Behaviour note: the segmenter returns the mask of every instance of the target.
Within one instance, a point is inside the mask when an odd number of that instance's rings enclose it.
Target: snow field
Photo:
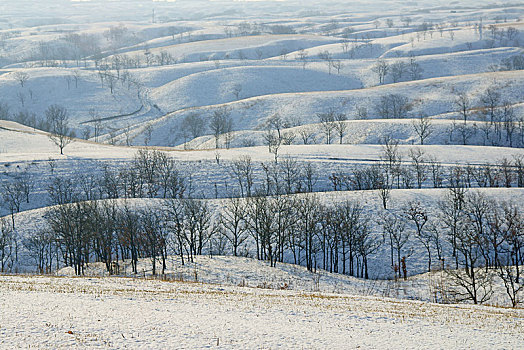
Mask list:
[[[450,306],[364,297],[216,286],[197,283],[169,282],[116,278],[64,278],[17,276],[1,276],[0,281],[0,301],[3,306],[0,310],[0,314],[6,325],[1,330],[1,347],[76,348],[93,347],[116,348],[168,347],[175,348],[279,348],[345,349],[350,348],[434,348],[438,347],[464,349],[518,348],[524,339],[522,333],[523,311],[469,306]]]

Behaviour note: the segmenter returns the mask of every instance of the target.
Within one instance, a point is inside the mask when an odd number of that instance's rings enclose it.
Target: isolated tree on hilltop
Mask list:
[[[58,105],[52,105],[48,107],[45,113],[47,122],[49,126],[51,134],[50,133],[49,138],[58,146],[60,150],[60,154],[63,155],[63,150],[67,145],[73,141],[74,133],[71,129],[69,125],[69,118],[67,110],[63,107]]]

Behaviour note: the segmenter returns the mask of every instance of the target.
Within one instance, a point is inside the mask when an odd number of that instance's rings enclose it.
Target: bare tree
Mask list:
[[[491,270],[478,267],[481,259],[483,258],[483,247],[481,242],[487,222],[487,212],[491,210],[489,207],[490,203],[484,196],[479,193],[473,193],[465,196],[464,205],[462,213],[464,217],[463,224],[457,232],[455,239],[451,241],[458,255],[458,262],[462,268],[457,270],[449,269],[445,270],[451,278],[451,283],[449,293],[458,301],[470,300],[475,304],[483,303],[491,298],[493,292],[492,285],[493,272]]]
[[[420,189],[427,178],[427,167],[426,162],[425,155],[424,151],[417,147],[410,150],[408,154],[411,160],[411,164],[415,173],[417,182],[417,187]]]
[[[80,79],[81,75],[80,71],[78,70],[74,70],[73,73],[73,78],[75,82],[75,88],[78,88],[78,83]]]
[[[156,210],[152,208],[147,208],[141,211],[139,218],[141,235],[141,244],[143,248],[147,253],[147,256],[151,259],[152,267],[152,274],[155,275],[157,270],[156,264],[159,257],[162,257],[162,274],[164,274],[166,266],[165,260],[163,252],[167,241],[165,226],[162,215]]]
[[[409,242],[410,232],[405,230],[405,222],[399,217],[392,214],[388,214],[380,222],[383,230],[384,240],[388,242],[390,247],[390,252],[391,266],[395,274],[395,278],[400,277],[400,266],[403,247]],[[395,254],[396,252],[396,262],[394,258]]]
[[[499,106],[501,98],[500,87],[493,85],[487,88],[481,97],[481,101],[490,119],[490,123],[493,124],[498,119],[497,117],[496,110]]]
[[[432,244],[434,238],[430,231],[425,227],[429,219],[427,210],[418,202],[412,202],[414,201],[408,203],[404,210],[404,214],[406,218],[414,224],[415,228],[415,236],[424,247],[428,255],[428,272],[432,271],[431,270],[432,258],[431,252]]]
[[[408,65],[408,69],[410,76],[411,80],[418,80],[422,78],[422,74],[423,70],[418,62],[416,62],[415,57],[410,57],[410,60]]]
[[[328,67],[329,74],[331,74],[332,63],[333,59],[332,54],[328,51],[327,50],[320,52],[318,55],[319,58],[325,61]]]
[[[304,168],[302,176],[304,184],[303,187],[304,187],[306,191],[310,193],[314,191],[314,187],[318,179],[318,175],[315,169],[309,161]]]
[[[377,74],[377,75],[379,79],[379,83],[380,85],[384,84],[386,75],[388,74],[390,68],[387,62],[381,59],[376,62],[376,64],[372,67],[372,71]]]
[[[15,181],[13,182],[9,182],[2,184],[2,190],[1,194],[3,205],[9,212],[11,216],[11,223],[13,228],[15,228],[15,214],[20,212],[22,203],[23,203],[25,198],[24,189],[19,181]]]
[[[305,146],[311,143],[315,142],[315,140],[314,136],[315,132],[309,127],[307,126],[303,126],[301,129],[300,127],[299,134]]]
[[[377,114],[384,118],[406,118],[408,113],[412,110],[413,106],[409,98],[403,95],[399,94],[389,94],[381,97],[375,107]]]
[[[304,71],[308,62],[308,53],[303,49],[302,49],[298,51],[296,57],[297,60],[301,61],[302,67]]]
[[[242,85],[240,84],[235,84],[232,89],[232,92],[236,99],[237,101],[239,98],[240,94],[242,90]]]
[[[509,146],[513,148],[513,137],[515,132],[517,128],[517,124],[514,110],[512,105],[509,101],[504,101],[503,104],[502,114],[501,117],[504,129],[506,132],[506,141],[509,142]]]
[[[332,139],[332,133],[336,130],[336,126],[337,114],[334,108],[330,108],[327,112],[317,114],[321,127],[322,131],[326,137],[326,143],[331,145]]]
[[[397,61],[390,66],[391,74],[392,79],[394,83],[401,81],[401,80],[404,75],[406,71],[406,64],[402,61]]]
[[[221,211],[219,220],[220,224],[220,232],[230,242],[232,249],[233,256],[238,256],[240,249],[249,237],[245,220],[246,220],[246,205],[244,200],[237,198],[232,198],[227,200],[223,210]]]
[[[51,135],[50,133],[49,138],[58,146],[60,150],[60,154],[63,155],[63,149],[69,144],[73,141],[74,133],[70,128],[69,123],[69,118],[67,110],[65,108],[58,105],[50,105],[45,112],[47,123],[49,124]]]
[[[343,142],[343,138],[346,132],[348,127],[347,118],[346,114],[342,113],[337,113],[335,116],[335,130],[339,137],[339,141],[341,145]]]
[[[413,120],[413,126],[415,131],[419,138],[421,146],[422,145],[424,145],[424,141],[431,135],[433,131],[433,127],[431,121],[431,119],[426,115],[422,115],[417,119]]]
[[[189,136],[193,139],[197,138],[203,135],[205,128],[205,122],[204,118],[200,115],[195,113],[189,113],[183,120],[181,126],[181,133],[184,138],[184,142],[187,142],[187,136]]]
[[[469,115],[469,111],[471,108],[471,103],[468,95],[464,92],[459,92],[461,93],[458,93],[454,103],[457,108],[458,112],[461,114],[464,121],[464,123],[466,123]]]
[[[5,218],[1,218],[0,221],[0,272],[5,273],[12,265],[12,260],[15,254],[15,240],[16,240],[13,227],[10,224]]]
[[[209,126],[212,132],[215,139],[215,148],[218,149],[219,147],[219,142],[221,135],[225,133],[227,130],[228,123],[230,122],[229,112],[224,108],[218,109],[213,112]]]
[[[331,64],[332,64],[333,68],[335,68],[337,70],[337,74],[340,74],[341,70],[345,67],[344,66],[341,60],[333,60]]]
[[[231,166],[231,171],[237,180],[240,188],[240,194],[242,197],[246,196],[251,197],[254,178],[253,180],[253,170],[252,161],[250,156],[243,156],[233,162]]]
[[[28,81],[29,77],[29,76],[26,72],[18,71],[14,73],[14,78],[20,83],[21,87],[24,87],[25,83]]]

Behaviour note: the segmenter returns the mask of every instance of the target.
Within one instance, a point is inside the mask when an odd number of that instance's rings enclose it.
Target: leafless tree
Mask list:
[[[14,78],[20,83],[21,87],[24,87],[25,83],[29,80],[29,74],[25,73],[27,72],[18,71],[14,73]]]
[[[344,143],[343,142],[343,138],[348,128],[347,118],[346,114],[342,113],[337,113],[335,116],[335,120],[334,124],[335,126],[335,130],[338,135],[340,144]]]
[[[60,150],[60,154],[63,155],[63,149],[69,144],[73,141],[74,134],[69,125],[69,118],[67,110],[63,107],[56,105],[52,105],[45,110],[46,120],[49,125],[51,134],[50,133],[49,138],[58,146]]]
[[[412,21],[413,20],[409,17],[402,17],[401,20],[407,28],[408,27],[409,27]]]
[[[491,125],[498,120],[496,112],[499,106],[501,98],[500,87],[493,85],[487,88],[484,92],[481,97],[481,101],[485,109],[488,113],[490,119]]]
[[[461,115],[464,121],[464,123],[466,123],[469,115],[469,111],[471,108],[471,103],[468,95],[464,92],[459,92],[461,93],[458,93],[454,103],[458,111]]]
[[[189,113],[183,120],[181,126],[181,133],[184,137],[184,141],[187,142],[187,136],[189,136],[193,139],[197,138],[203,135],[205,128],[205,122],[204,118],[200,115],[195,113]]]
[[[403,95],[399,94],[389,94],[381,97],[376,106],[376,113],[385,118],[406,118],[408,113],[412,110],[413,106],[409,98]]]
[[[337,112],[334,108],[330,108],[327,112],[317,114],[321,127],[322,131],[326,137],[326,143],[331,145],[333,133],[336,129]]]
[[[514,134],[517,129],[517,123],[515,113],[512,105],[509,101],[504,101],[503,106],[501,118],[503,123],[504,130],[506,131],[506,141],[509,142],[510,147],[513,147],[513,140]]]
[[[218,149],[219,145],[220,138],[227,130],[228,125],[231,119],[227,110],[223,108],[222,109],[218,109],[213,112],[209,126],[212,132],[215,139],[215,148]]]
[[[242,90],[242,85],[240,84],[235,84],[232,89],[233,95],[235,96],[236,100],[238,100],[241,92]]]
[[[427,167],[426,162],[425,155],[424,151],[419,148],[414,148],[409,151],[408,155],[411,160],[411,164],[415,173],[417,182],[417,187],[420,189],[427,178]]]
[[[166,225],[164,224],[164,220],[161,214],[155,208],[148,207],[140,212],[139,218],[140,236],[140,242],[147,255],[150,259],[152,264],[152,274],[156,276],[157,270],[157,260],[162,256],[162,274],[164,274],[166,266],[164,251],[167,243],[167,233],[165,229]]]
[[[418,240],[424,247],[428,255],[428,272],[432,271],[431,270],[432,258],[431,252],[432,248],[433,236],[426,226],[428,224],[429,218],[427,210],[418,202],[410,201],[404,209],[404,214],[408,221],[412,222],[415,227],[415,235]]]
[[[328,67],[329,74],[331,74],[332,63],[333,59],[332,54],[328,51],[327,50],[320,52],[318,55],[319,58],[325,61]]]
[[[391,266],[395,274],[395,278],[400,277],[400,267],[403,247],[408,243],[410,235],[409,231],[406,231],[405,222],[401,217],[396,216],[393,214],[388,214],[380,221],[383,231],[384,241],[388,242],[390,249]],[[396,252],[396,262],[394,258]]]
[[[246,204],[243,199],[235,198],[231,198],[227,200],[223,210],[221,211],[219,220],[221,233],[231,244],[233,256],[239,256],[239,250],[249,237],[246,224]]]
[[[344,66],[341,60],[333,60],[331,64],[332,64],[333,68],[335,68],[337,70],[337,74],[340,74],[341,70],[345,67]]]
[[[433,131],[433,127],[431,121],[431,119],[426,115],[422,115],[417,119],[413,120],[413,126],[415,131],[419,138],[421,146],[422,145],[424,145],[424,141],[431,135]]]
[[[300,169],[298,162],[294,158],[286,157],[279,164],[279,169],[280,176],[284,184],[284,193],[288,195],[298,191],[300,187],[300,178],[301,174]]]
[[[492,287],[493,272],[491,270],[478,267],[480,261],[483,257],[483,251],[481,241],[487,222],[487,213],[490,209],[489,207],[490,203],[484,196],[479,193],[474,192],[465,196],[464,205],[462,214],[464,218],[463,224],[457,232],[454,242],[454,248],[459,256],[459,262],[461,269],[447,269],[446,272],[450,276],[452,281],[449,293],[458,301],[470,300],[475,304],[483,303],[491,298],[493,292]]]
[[[388,63],[380,58],[372,68],[372,71],[377,74],[377,75],[379,79],[379,84],[381,85],[385,83],[385,79],[387,74],[388,74],[390,68]]]
[[[9,221],[2,217],[0,220],[0,272],[5,273],[12,265],[12,260],[15,254],[15,249],[16,241],[15,232]]]
[[[396,83],[400,81],[405,73],[407,68],[405,63],[402,61],[398,61],[393,63],[390,67],[392,80],[393,80],[393,83]]]
[[[231,166],[231,171],[233,175],[237,180],[240,188],[240,194],[242,197],[246,196],[250,197],[252,194],[252,190],[254,178],[253,171],[252,161],[250,156],[243,156],[233,162]]]
[[[315,132],[310,128],[308,126],[304,126],[300,129],[299,134],[305,146],[316,141],[314,137]]]
[[[11,216],[11,224],[14,229],[15,227],[15,214],[21,211],[21,206],[25,199],[24,190],[21,185],[21,183],[17,181],[2,183],[2,188],[1,197],[3,202],[2,204],[9,212]]]
[[[304,71],[308,62],[308,53],[303,49],[302,49],[298,51],[296,57],[297,60],[301,61],[301,63]]]
[[[410,60],[407,68],[410,75],[411,80],[418,80],[422,78],[422,74],[423,70],[420,66],[420,64],[416,61],[414,57],[410,57]]]

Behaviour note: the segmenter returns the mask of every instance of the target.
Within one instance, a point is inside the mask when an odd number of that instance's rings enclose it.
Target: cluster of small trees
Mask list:
[[[257,258],[270,261],[272,266],[291,257],[294,263],[305,265],[310,272],[321,267],[327,270],[368,278],[368,257],[377,251],[380,243],[370,230],[370,220],[359,203],[348,201],[324,206],[314,194],[301,197],[279,196],[275,197],[259,196],[250,197],[246,200],[236,199],[228,199],[220,213],[218,221],[217,232],[225,236],[230,244],[233,256],[237,254],[249,237],[255,244]]]
[[[512,103],[502,99],[502,95],[498,86],[495,84],[487,87],[480,97],[480,104],[474,104],[470,95],[464,92],[459,92],[454,102],[456,110],[459,115],[462,122],[455,121],[449,131],[450,140],[455,132],[457,134],[465,145],[471,137],[478,132],[482,132],[484,139],[484,144],[499,145],[508,143],[511,148],[515,144],[524,145],[524,117],[518,117],[514,110]],[[468,121],[473,116],[482,121],[478,125],[474,123],[468,126]]]
[[[233,122],[228,110],[224,108],[214,111],[210,119],[208,124],[204,118],[200,115],[195,113],[188,114],[182,121],[180,126],[179,135],[183,138],[185,149],[189,146],[187,142],[192,139],[202,136],[207,130],[211,132],[215,140],[215,148],[219,149],[222,145],[220,141],[224,138],[224,147],[229,148],[232,140]]]
[[[183,264],[185,255],[191,262],[194,255],[202,254],[211,236],[210,225],[211,214],[205,202],[190,199],[184,200],[171,199],[161,208],[146,207],[142,209],[131,208],[125,203],[120,207],[115,200],[81,202],[64,204],[50,208],[45,215],[47,229],[32,234],[25,243],[42,272],[51,270],[54,258],[57,266],[64,265],[74,267],[77,274],[83,274],[85,266],[92,261],[104,262],[108,273],[117,273],[119,259],[131,259],[132,273],[138,273],[137,264],[139,258],[151,258],[152,274],[156,275],[161,261],[161,272],[165,273],[167,253],[181,254]]]
[[[266,33],[273,34],[296,34],[295,30],[290,26],[279,24],[269,25],[261,23],[252,23],[244,21],[239,23],[236,25],[228,25],[224,26],[224,32],[227,37],[240,36],[252,36],[266,34]]]
[[[377,75],[380,86],[386,82],[387,77],[390,77],[393,83],[406,80],[419,80],[422,78],[422,74],[423,70],[413,56],[411,57],[407,63],[403,61],[397,61],[391,64],[386,61],[382,59],[378,60],[372,68],[372,71]]]
[[[105,165],[100,174],[85,174],[73,179],[60,176],[54,176],[47,188],[51,205],[62,204],[88,200],[126,198],[179,198],[183,196],[186,189],[186,181],[178,169],[175,161],[162,151],[139,150],[128,167],[114,168]]]
[[[490,37],[493,43],[497,41],[502,45],[508,46],[511,42],[515,46],[519,46],[520,42],[520,31],[514,27],[510,26],[505,29],[494,24],[490,24],[487,28]]]
[[[103,33],[102,37],[96,34],[80,33],[68,33],[55,40],[47,41],[40,41],[37,46],[32,52],[29,59],[44,67],[56,67],[60,65],[67,67],[69,61],[75,61],[78,66],[82,63],[87,67],[88,60],[100,57],[105,48],[113,51],[125,45],[137,44],[140,40],[137,36],[130,32],[126,26],[121,24],[116,26],[112,26]],[[102,39],[105,39],[106,45],[104,45]]]
[[[95,261],[104,262],[109,273],[114,273],[115,263],[120,259],[130,259],[132,263],[132,273],[137,273],[138,258],[150,258],[152,274],[158,273],[157,263],[161,263],[163,274],[166,268],[167,254],[179,255],[183,265],[185,260],[193,261],[194,256],[209,253],[225,254],[227,248],[233,256],[251,255],[250,244],[254,243],[257,259],[270,261],[271,265],[285,261],[287,256],[291,255],[295,264],[303,264],[312,271],[321,266],[333,272],[340,272],[368,278],[368,257],[377,251],[381,241],[372,235],[369,224],[370,220],[359,203],[346,202],[329,206],[322,205],[316,196],[297,198],[286,196],[271,197],[263,196],[254,196],[247,199],[232,198],[225,200],[223,208],[215,218],[205,201],[190,199],[170,199],[158,208],[132,209],[126,204],[119,206],[112,200],[100,202],[92,201],[63,204],[49,209],[46,215],[47,229],[34,233],[25,243],[42,272],[51,270],[53,263],[74,267],[77,274],[82,274],[87,263]]]

